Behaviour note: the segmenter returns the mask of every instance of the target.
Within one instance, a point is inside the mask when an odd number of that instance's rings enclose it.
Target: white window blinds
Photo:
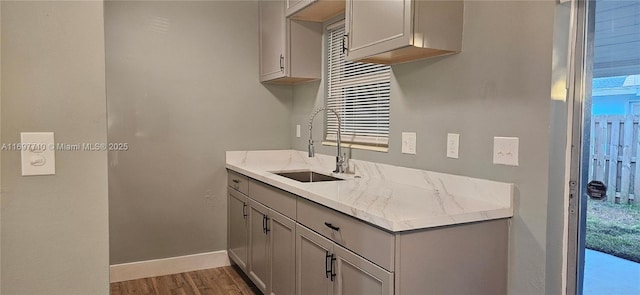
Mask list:
[[[390,79],[391,71],[390,66],[346,61],[344,57],[343,47],[344,23],[335,27],[329,27],[327,34],[328,47],[327,54],[327,93],[326,106],[335,110],[340,114],[342,121],[342,141],[375,146],[388,146],[390,98]],[[326,140],[335,142],[338,122],[334,115],[328,114],[326,120]]]

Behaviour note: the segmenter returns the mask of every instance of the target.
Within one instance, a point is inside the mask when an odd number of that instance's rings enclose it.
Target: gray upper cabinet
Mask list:
[[[259,37],[260,71],[260,81],[281,84],[293,84],[320,79],[321,70],[322,29],[321,24],[317,23],[287,19],[285,12],[286,0],[259,0]]]
[[[293,16],[295,13],[300,11],[306,7],[308,7],[315,2],[317,2],[317,0],[285,0],[286,10],[286,16],[289,17]]]
[[[261,81],[265,81],[285,77],[285,70],[284,65],[286,37],[286,19],[284,13],[284,1],[278,1],[264,0],[260,2],[260,33],[259,37],[260,55],[260,73]]]
[[[248,241],[249,237],[248,228],[248,198],[241,193],[230,189],[228,193],[228,254],[240,268],[246,271],[248,263]]]
[[[345,0],[286,0],[286,16],[293,19],[317,22],[323,22],[345,12]]]
[[[457,53],[462,50],[462,38],[464,5],[463,1],[417,0],[346,0],[345,41],[347,45],[347,60],[386,64],[395,64],[425,58]]]

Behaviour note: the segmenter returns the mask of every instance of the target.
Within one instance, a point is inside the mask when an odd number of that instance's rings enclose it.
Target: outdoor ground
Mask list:
[[[640,206],[621,205],[608,202],[588,200],[586,248],[610,254],[625,259],[637,262],[640,262]]]
[[[583,295],[640,295],[640,275],[640,263],[637,263],[600,252],[586,249],[585,254],[585,265],[584,274]]]

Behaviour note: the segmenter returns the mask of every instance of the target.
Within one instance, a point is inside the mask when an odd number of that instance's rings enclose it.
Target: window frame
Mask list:
[[[329,52],[330,48],[329,39],[329,32],[338,27],[346,27],[345,19],[343,15],[326,22],[323,27],[323,74],[322,72],[324,92],[323,96],[324,100],[322,106],[327,108],[329,96]],[[387,132],[387,145],[370,143],[345,141],[344,135],[341,144],[343,147],[381,152],[388,152],[389,148],[391,128],[390,123]],[[336,140],[328,139],[328,123],[327,112],[323,112],[323,136],[322,145],[327,146],[337,146]],[[389,99],[389,121],[391,121],[390,117],[390,96]],[[390,70],[389,83],[391,83],[391,68]]]

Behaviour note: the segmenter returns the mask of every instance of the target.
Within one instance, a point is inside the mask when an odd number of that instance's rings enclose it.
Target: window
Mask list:
[[[640,101],[634,100],[630,101],[629,102],[629,109],[627,115],[640,115]]]
[[[335,110],[340,114],[342,122],[342,135],[341,140],[345,142],[370,146],[388,147],[390,99],[390,81],[391,71],[390,66],[346,61],[343,49],[344,21],[327,27],[327,89],[326,106]],[[336,141],[337,136],[338,122],[335,116],[327,115],[326,122],[326,141]]]

